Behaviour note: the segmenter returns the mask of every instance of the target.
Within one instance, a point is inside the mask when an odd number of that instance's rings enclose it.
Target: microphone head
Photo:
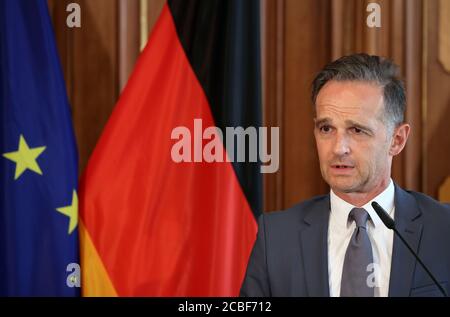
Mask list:
[[[374,200],[371,204],[375,211],[386,227],[392,230],[395,228],[395,222],[381,206],[375,201]]]

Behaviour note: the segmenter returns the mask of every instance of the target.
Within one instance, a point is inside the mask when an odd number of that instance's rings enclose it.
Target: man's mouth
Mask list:
[[[331,166],[333,171],[340,172],[351,171],[354,167],[353,165],[341,164],[332,164]]]

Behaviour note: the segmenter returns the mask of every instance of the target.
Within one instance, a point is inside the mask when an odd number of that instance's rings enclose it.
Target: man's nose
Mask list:
[[[337,133],[336,135],[334,147],[334,153],[336,156],[340,156],[347,155],[350,153],[350,145],[349,143],[350,141],[348,137],[345,133]]]

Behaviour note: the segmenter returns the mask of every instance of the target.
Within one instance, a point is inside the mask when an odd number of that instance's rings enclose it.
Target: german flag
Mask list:
[[[259,0],[168,0],[96,147],[81,181],[80,195],[82,263],[82,287],[84,296],[237,296],[256,235],[257,225],[255,219],[261,211],[261,185],[260,163],[251,159],[248,145],[245,160],[232,159],[236,152],[242,150],[242,144],[226,147],[227,136],[213,131],[226,131],[229,127],[258,128],[261,124]],[[182,139],[178,131],[189,131],[192,137]],[[174,153],[192,161],[174,159]],[[204,156],[206,151],[216,159],[210,160]],[[176,148],[181,142],[192,147]]]

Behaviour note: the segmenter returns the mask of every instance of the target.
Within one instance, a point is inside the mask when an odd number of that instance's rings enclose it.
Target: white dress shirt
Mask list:
[[[372,207],[370,202],[377,201],[394,219],[394,199],[395,189],[391,178],[390,183],[386,189],[376,197],[362,207],[369,213],[370,217],[367,226],[367,231],[372,245],[374,265],[374,270],[372,275],[377,286],[375,289],[375,296],[385,297],[388,296],[393,240],[393,231],[388,229],[382,222]],[[345,255],[349,241],[356,227],[355,222],[348,222],[348,216],[351,210],[356,207],[352,205],[340,198],[331,190],[330,195],[330,204],[331,208],[329,221],[328,234],[328,268],[330,296],[339,298],[340,294],[341,279]]]

